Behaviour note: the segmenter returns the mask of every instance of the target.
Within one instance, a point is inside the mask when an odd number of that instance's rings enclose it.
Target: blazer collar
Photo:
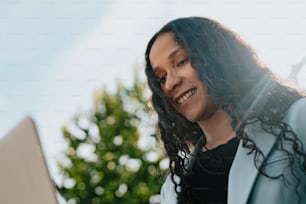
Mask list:
[[[247,203],[254,184],[259,173],[257,169],[254,164],[254,158],[255,152],[250,153],[250,149],[246,148],[242,146],[242,140],[241,140],[238,147],[234,160],[232,164],[229,176],[228,193],[228,204],[243,204]],[[245,131],[251,139],[255,142],[257,146],[267,158],[274,145],[276,140],[276,137],[265,132],[261,129],[259,124],[256,123],[245,129]],[[260,166],[262,165],[262,161],[259,165]]]

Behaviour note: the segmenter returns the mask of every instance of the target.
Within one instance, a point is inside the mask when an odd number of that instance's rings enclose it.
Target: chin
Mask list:
[[[213,116],[217,109],[214,109],[210,111],[206,111],[205,113],[201,114],[200,115],[197,111],[197,114],[184,114],[186,115],[185,118],[191,122],[196,122],[205,121],[209,119]]]
[[[185,117],[188,121],[192,122],[196,122],[200,121],[200,118],[198,116],[194,115],[190,116],[192,115],[186,115]]]

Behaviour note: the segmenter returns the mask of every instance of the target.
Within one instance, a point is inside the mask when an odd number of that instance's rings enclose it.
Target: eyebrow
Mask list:
[[[171,58],[177,54],[177,52],[178,52],[184,48],[179,47],[179,48],[176,49],[168,55],[168,59]]]
[[[183,48],[181,47],[179,47],[173,51],[168,55],[168,59],[169,59],[175,56],[177,53],[178,52],[181,50],[183,50]],[[156,67],[155,67],[153,71],[154,73],[154,74],[158,72],[160,68],[158,66]]]

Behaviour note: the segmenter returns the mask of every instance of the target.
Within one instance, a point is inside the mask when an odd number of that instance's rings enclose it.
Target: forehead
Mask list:
[[[159,65],[163,60],[167,60],[168,58],[173,52],[181,47],[174,39],[174,34],[169,32],[168,33],[164,33],[157,37],[157,38],[153,44],[150,52],[149,57],[151,65],[153,68],[159,66]]]

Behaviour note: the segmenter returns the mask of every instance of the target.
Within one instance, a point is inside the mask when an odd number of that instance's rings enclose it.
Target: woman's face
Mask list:
[[[173,33],[168,32],[160,35],[155,41],[151,49],[149,56],[150,63],[163,92],[174,108],[177,111],[190,121],[195,122],[203,121],[209,118],[215,111],[215,109],[211,99],[208,95],[206,86],[204,85],[191,65],[188,54],[174,39]]]

